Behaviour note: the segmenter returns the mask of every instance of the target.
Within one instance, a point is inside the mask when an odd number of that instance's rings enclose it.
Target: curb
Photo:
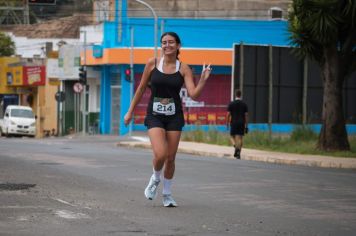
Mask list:
[[[296,154],[273,152],[249,149],[244,148],[241,157],[242,160],[257,161],[271,163],[275,164],[298,165],[312,167],[330,168],[351,169],[356,169],[356,158],[332,157],[316,155],[308,155]],[[178,148],[178,152],[188,154],[211,157],[234,159],[233,155],[233,148],[224,146],[187,142],[181,141]],[[148,142],[138,141],[124,141],[116,144],[120,146],[132,148],[141,148],[150,149],[152,145]]]
[[[258,161],[266,162],[275,164],[279,164],[298,165],[312,167],[333,168],[352,169],[356,169],[356,161],[352,161],[348,159],[338,160],[340,158],[333,158],[336,160],[331,160],[330,161],[328,157],[321,157],[326,159],[324,160],[314,160],[292,159],[285,159],[268,156],[264,157],[258,157],[249,155],[245,155],[243,159],[245,160]]]

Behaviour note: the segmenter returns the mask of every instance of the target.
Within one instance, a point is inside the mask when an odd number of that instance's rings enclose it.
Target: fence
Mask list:
[[[298,60],[291,52],[291,48],[271,46],[263,46],[236,44],[234,47],[234,57],[233,80],[234,88],[240,88],[243,92],[243,98],[249,106],[249,119],[251,123],[306,123],[313,124],[321,122],[323,91],[320,73],[320,67],[314,62],[306,60],[302,61]],[[356,124],[356,72],[345,81],[343,89],[343,104],[346,123],[352,124]]]

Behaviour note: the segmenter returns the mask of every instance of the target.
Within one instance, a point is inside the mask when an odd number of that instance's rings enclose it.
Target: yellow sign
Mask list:
[[[53,86],[60,86],[60,82],[62,82],[57,78],[49,78],[49,84]]]
[[[0,94],[9,94],[14,93],[14,89],[10,87],[7,86],[7,73],[9,68],[9,64],[16,63],[20,62],[20,59],[17,57],[0,57]]]
[[[8,67],[6,71],[6,84],[9,86],[19,86],[23,85],[23,67],[21,66],[15,66],[13,67]]]

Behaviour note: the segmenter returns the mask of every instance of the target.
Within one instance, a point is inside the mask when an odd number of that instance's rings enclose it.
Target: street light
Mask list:
[[[158,19],[156,14],[153,8],[147,3],[141,0],[135,0],[135,1],[140,3],[144,5],[151,10],[152,13],[154,17],[154,55],[156,59],[157,57],[157,39],[158,23]]]

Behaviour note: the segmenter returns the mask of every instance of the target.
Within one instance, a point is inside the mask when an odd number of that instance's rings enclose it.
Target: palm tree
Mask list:
[[[306,57],[316,61],[319,65],[321,69],[321,76],[323,83],[322,127],[320,133],[317,147],[322,150],[330,151],[333,150],[350,150],[350,147],[346,130],[343,106],[343,92],[342,90],[344,82],[356,68],[356,0],[293,0],[288,16],[291,44],[296,47],[295,53],[302,58]]]

